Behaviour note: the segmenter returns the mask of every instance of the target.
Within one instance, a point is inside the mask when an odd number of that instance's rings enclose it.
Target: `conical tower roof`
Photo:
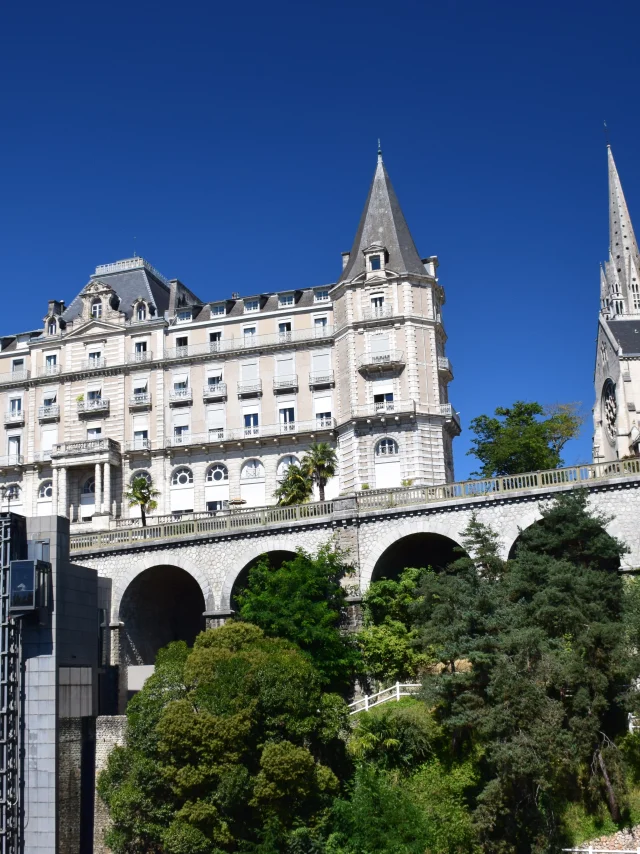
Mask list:
[[[609,145],[608,151],[609,197],[610,256],[608,274],[610,288],[614,289],[616,281],[621,287],[622,295],[628,300],[633,285],[635,291],[640,283],[640,255],[629,212],[612,152]],[[627,311],[631,308],[627,301]]]
[[[385,269],[398,273],[409,273],[424,274],[425,270],[418,253],[383,161],[381,152],[379,152],[377,166],[350,254],[349,259],[342,273],[340,281],[350,280],[365,272],[365,258],[362,252],[373,244],[382,244],[386,249],[389,256]]]

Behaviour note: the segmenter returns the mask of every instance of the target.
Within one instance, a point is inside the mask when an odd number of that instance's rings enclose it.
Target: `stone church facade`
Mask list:
[[[135,515],[123,497],[134,474],[151,478],[159,493],[157,514],[219,513],[231,505],[263,506],[275,503],[273,493],[286,468],[314,442],[328,442],[336,449],[340,468],[328,488],[327,497],[356,490],[445,483],[454,479],[452,442],[461,429],[447,390],[452,377],[443,322],[444,290],[437,277],[438,258],[419,256],[380,155],[351,251],[343,254],[343,267],[336,283],[325,285],[300,284],[299,289],[204,299],[177,279],[168,280],[142,258],[136,257],[100,266],[70,304],[51,299],[39,329],[0,338],[0,393],[4,410],[0,471],[1,507],[29,516],[56,514],[70,518],[73,531],[107,528]]]

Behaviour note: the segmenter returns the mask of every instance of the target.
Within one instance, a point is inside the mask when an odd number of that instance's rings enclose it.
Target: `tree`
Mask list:
[[[312,444],[301,461],[300,466],[302,473],[306,477],[314,484],[318,485],[320,502],[325,500],[325,488],[328,480],[334,476],[337,468],[337,458],[334,449],[327,443],[322,442]]]
[[[257,626],[234,622],[199,635],[191,652],[183,643],[173,644],[159,654],[156,670],[129,705],[126,745],[112,751],[106,771],[99,777],[99,793],[108,806],[113,825],[105,841],[114,854],[194,854],[219,854],[241,850],[276,854],[287,849],[289,836],[298,826],[314,830],[324,823],[339,785],[337,774],[348,768],[343,738],[347,725],[346,705],[339,697],[327,693],[312,663],[291,642],[267,637]]]
[[[127,499],[130,507],[138,506],[140,509],[142,525],[146,527],[146,512],[157,509],[157,504],[156,497],[161,493],[154,486],[150,477],[139,476],[132,479],[129,489],[125,493],[125,499]]]
[[[306,502],[312,494],[313,488],[312,481],[305,474],[299,464],[292,463],[287,469],[274,494],[280,506],[300,505]]]
[[[340,581],[350,572],[339,552],[326,545],[314,557],[300,548],[292,560],[283,562],[279,569],[274,569],[266,556],[250,569],[246,588],[238,595],[239,614],[242,619],[261,627],[267,636],[284,638],[293,642],[309,656],[329,687],[346,692],[352,682],[359,659],[353,641],[339,629],[346,606],[346,592]]]
[[[480,470],[472,474],[486,478],[555,468],[563,464],[560,454],[566,442],[578,435],[583,419],[579,413],[577,403],[557,404],[546,408],[535,402],[516,401],[511,408],[497,407],[494,418],[483,414],[471,420],[471,429],[475,436],[471,443],[473,447],[466,453],[476,456],[482,464]]]

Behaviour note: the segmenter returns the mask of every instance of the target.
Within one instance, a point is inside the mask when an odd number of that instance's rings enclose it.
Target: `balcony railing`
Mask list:
[[[69,456],[79,456],[111,451],[120,452],[121,448],[119,443],[109,438],[101,438],[76,442],[67,442],[55,444],[52,449],[51,454],[53,458]]]
[[[334,373],[331,369],[327,371],[315,372],[309,373],[309,386],[311,387],[327,385],[332,385],[334,382]]]
[[[132,394],[129,400],[129,408],[147,408],[151,406],[151,395],[148,391],[146,392],[141,392]]]
[[[172,359],[207,355],[213,353],[228,352],[251,349],[258,349],[292,343],[298,343],[319,340],[325,341],[333,337],[334,331],[333,325],[292,331],[284,333],[274,333],[263,335],[242,336],[183,347],[168,349],[165,354],[165,358]]]
[[[153,355],[152,351],[146,350],[144,351],[136,351],[127,355],[126,360],[127,364],[144,363],[153,361]]]
[[[25,415],[24,410],[20,409],[21,410],[10,410],[5,413],[4,421],[5,425],[10,425],[23,424],[25,420]]]
[[[92,370],[103,369],[107,366],[107,362],[105,358],[99,357],[101,358],[91,358],[86,361],[84,367],[85,370]]]
[[[171,390],[169,396],[169,401],[171,405],[191,404],[193,399],[192,390],[189,386],[188,388],[180,388]]]
[[[438,356],[437,363],[438,361],[438,370],[445,373],[452,373],[450,361],[447,357],[442,356]]]
[[[237,389],[238,396],[249,395],[258,395],[262,394],[262,382],[260,379],[238,382]]]
[[[209,384],[203,388],[203,400],[207,400],[222,399],[227,397],[227,387],[226,383],[220,382]]]
[[[290,375],[288,376],[274,377],[273,382],[273,390],[278,391],[296,389],[298,388],[298,379],[297,375]]]
[[[20,370],[14,370],[9,373],[6,373],[0,376],[0,385],[9,384],[17,382],[22,382],[28,380],[30,377],[30,371],[25,369]]]
[[[151,440],[147,438],[139,438],[129,441],[125,444],[125,451],[129,452],[136,451],[146,451],[151,450]]]
[[[58,376],[61,372],[61,365],[57,363],[53,364],[46,364],[42,367],[40,369],[38,373],[39,377],[54,376]]]
[[[24,457],[19,454],[10,454],[8,455],[0,456],[0,467],[10,467],[23,465],[24,461]]]
[[[374,402],[351,407],[350,418],[365,417],[383,417],[387,415],[412,414],[442,416],[453,421],[459,425],[459,418],[451,404],[432,404],[420,403],[413,400],[395,400],[389,401]]]
[[[96,398],[94,399],[81,400],[77,401],[77,411],[79,416],[87,414],[102,413],[108,412],[110,407],[110,401],[106,398]]]
[[[193,434],[192,433],[166,437],[165,441],[166,447],[179,447],[187,445],[204,445],[215,442],[234,441],[263,437],[271,437],[291,434],[310,433],[330,431],[335,428],[336,422],[333,417],[313,420],[291,422],[266,425],[256,425],[238,428],[212,428],[206,433]]]
[[[59,404],[51,404],[53,405],[43,406],[39,407],[38,416],[40,421],[58,420],[60,416],[60,408]]]
[[[393,316],[393,310],[391,304],[385,304],[379,307],[372,306],[365,309],[363,313],[363,320],[372,320],[386,318]]]
[[[403,352],[398,350],[390,350],[388,351],[371,353],[360,356],[358,360],[358,370],[371,370],[390,369],[397,368],[404,365],[405,361]]]

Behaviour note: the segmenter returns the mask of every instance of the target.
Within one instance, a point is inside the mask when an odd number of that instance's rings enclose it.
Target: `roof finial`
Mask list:
[[[380,138],[378,138],[378,150],[377,152],[379,160],[382,156],[382,153],[381,142]]]
[[[606,142],[607,147],[610,148],[610,144],[608,127],[606,121],[606,119],[603,123],[604,131]]]

